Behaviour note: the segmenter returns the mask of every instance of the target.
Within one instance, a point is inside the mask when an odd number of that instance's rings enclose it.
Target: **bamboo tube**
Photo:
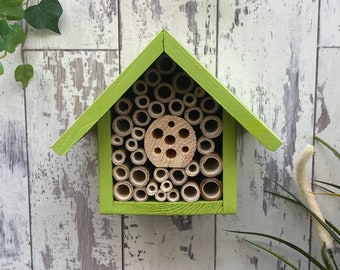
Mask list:
[[[158,189],[158,184],[153,178],[148,184],[146,188],[147,193],[149,196],[153,196],[157,193]]]
[[[182,186],[181,191],[181,195],[184,201],[189,202],[193,202],[197,201],[200,197],[200,191],[199,187],[197,183],[192,181],[190,181],[188,182]]]
[[[126,160],[126,154],[124,149],[119,149],[115,150],[112,154],[112,163],[115,165],[122,165]]]
[[[188,165],[192,159],[196,151],[196,137],[195,132],[190,124],[180,117],[169,115],[165,115],[152,122],[146,132],[144,144],[146,153],[148,158],[155,167],[168,167],[173,168],[184,167]]]
[[[197,97],[192,93],[186,93],[183,97],[183,104],[187,107],[194,107],[196,105],[197,101]]]
[[[140,127],[135,127],[132,129],[131,136],[131,137],[137,141],[143,140],[145,136],[145,129]]]
[[[204,97],[205,93],[205,90],[201,87],[199,86],[194,89],[194,94],[197,98],[201,98]]]
[[[208,201],[214,201],[219,200],[222,196],[222,185],[221,181],[215,178],[205,178],[200,184],[200,190],[202,198]]]
[[[140,109],[144,109],[148,108],[149,104],[150,104],[150,100],[148,96],[144,95],[139,95],[141,96],[136,96],[135,98],[135,102],[136,106]]]
[[[138,109],[133,113],[132,118],[133,122],[138,126],[143,127],[147,126],[151,120],[151,118],[147,111],[148,110],[144,110]]]
[[[113,189],[113,195],[116,200],[121,201],[130,201],[133,196],[133,186],[127,181],[121,181],[115,183]]]
[[[222,132],[222,128],[223,124],[221,119],[218,117],[214,115],[209,115],[204,118],[200,124],[200,128],[202,132],[202,133],[205,137],[213,139],[214,138],[218,137]]]
[[[132,85],[132,89],[135,95],[143,95],[147,94],[148,89],[148,85],[142,80],[138,80]]]
[[[124,142],[122,137],[115,134],[114,133],[111,137],[111,144],[114,146],[119,146],[123,145],[123,141]]]
[[[138,144],[136,140],[132,138],[128,138],[130,139],[127,139],[125,143],[125,147],[129,152],[133,152],[133,151],[137,150],[138,146]]]
[[[156,181],[160,183],[163,182],[169,178],[169,171],[165,168],[158,167],[154,169],[153,176]]]
[[[119,136],[124,137],[130,134],[132,130],[133,126],[133,123],[130,117],[128,116],[116,116],[118,117],[114,118],[112,125],[112,129],[115,134]]]
[[[114,105],[114,109],[118,115],[127,115],[131,112],[132,108],[132,104],[130,100],[126,98],[120,98]]]
[[[180,94],[184,94],[190,92],[192,89],[194,85],[194,82],[191,77],[187,75],[188,74],[184,72],[180,72],[176,74],[173,79],[172,84],[176,92]]]
[[[169,102],[168,109],[170,113],[171,114],[175,116],[179,116],[183,114],[185,107],[182,100],[175,98]]]
[[[145,187],[138,187],[134,189],[133,194],[133,199],[137,202],[143,202],[147,201],[148,197],[149,197],[148,195]]]
[[[192,161],[186,166],[185,171],[186,175],[189,177],[194,177],[198,175],[200,171],[198,162],[194,160]]]
[[[146,153],[145,152],[143,148],[138,148],[137,150],[133,151],[130,155],[130,159],[133,164],[138,165],[144,165],[146,163],[147,159]]]
[[[164,115],[165,113],[165,108],[164,104],[158,101],[152,101],[149,105],[147,110],[149,114],[152,118],[158,118]]]
[[[177,65],[170,57],[165,54],[162,54],[156,61],[156,67],[158,71],[162,74],[168,75],[172,73],[176,69]]]
[[[197,150],[200,154],[204,155],[209,154],[214,152],[215,148],[215,144],[213,140],[209,138],[202,136],[198,139],[197,144]]]
[[[170,170],[169,177],[173,185],[177,186],[181,186],[186,183],[187,179],[188,179],[188,175],[186,174],[185,169],[181,168],[174,168]]]
[[[135,166],[130,170],[129,179],[130,182],[133,186],[138,187],[142,187],[146,186],[150,179],[150,176],[149,171],[146,167],[142,166]]]
[[[160,190],[161,190],[166,193],[172,190],[173,189],[173,185],[171,181],[170,180],[166,180],[160,184]]]
[[[222,161],[221,157],[217,154],[215,153],[211,153],[213,154],[204,155],[200,160],[200,164],[199,162],[200,168],[200,170],[203,175],[207,177],[214,177],[218,175],[222,172],[223,167],[222,166]]]
[[[161,76],[159,72],[159,71],[154,68],[150,68],[145,72],[144,77],[144,81],[145,81],[147,85],[154,87],[160,83],[161,81]]]
[[[170,202],[177,202],[180,198],[180,194],[178,190],[177,189],[173,189],[169,191],[166,195],[167,200]]]
[[[155,87],[154,92],[154,96],[156,100],[162,103],[168,103],[175,98],[176,93],[172,86],[168,83],[160,83]]]
[[[125,163],[123,164],[114,166],[112,171],[113,177],[115,181],[123,181],[128,180],[129,174],[129,165]]]
[[[164,191],[160,190],[159,189],[155,195],[155,199],[160,202],[164,202],[166,199],[166,193]]]
[[[203,119],[203,113],[201,109],[199,107],[195,106],[190,108],[189,108],[185,110],[184,115],[185,120],[191,125],[197,125],[201,123]]]
[[[200,106],[203,112],[207,114],[215,114],[218,110],[220,106],[219,105],[214,99],[209,96],[207,96],[203,98],[200,103]]]

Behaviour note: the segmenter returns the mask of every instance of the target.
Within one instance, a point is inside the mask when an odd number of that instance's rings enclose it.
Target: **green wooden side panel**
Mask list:
[[[110,108],[128,89],[159,56],[163,51],[163,32],[161,32],[141,53],[117,78],[96,100],[74,123],[55,143],[52,147],[55,152],[60,155],[66,154],[72,146],[82,138],[98,121]]]
[[[111,119],[110,110],[107,111],[97,124],[98,140],[98,149],[99,183],[100,209],[100,213],[105,214],[112,213],[112,202],[113,198],[112,193],[112,164],[111,160],[112,150],[110,142],[111,136],[111,128],[110,130],[111,123]]]
[[[188,74],[199,84],[233,117],[247,130],[267,148],[271,150],[275,150],[281,146],[282,142],[278,136],[270,129],[237,99],[237,97],[217,80],[214,76],[210,74],[208,70],[204,67],[185,49],[171,36],[168,32],[164,31],[164,51]]]
[[[142,215],[190,215],[213,214],[225,214],[223,207],[223,201],[221,200],[219,201],[210,202],[204,201],[198,201],[193,203],[183,202],[133,202],[112,202],[112,214],[119,214]]]

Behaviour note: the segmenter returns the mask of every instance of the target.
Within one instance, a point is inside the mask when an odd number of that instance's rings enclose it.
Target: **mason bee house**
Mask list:
[[[280,139],[250,111],[173,38],[167,31],[163,30],[129,66],[54,144],[53,149],[59,154],[65,154],[93,125],[97,124],[98,138],[100,194],[100,213],[109,214],[181,215],[235,213],[237,200],[236,153],[236,122],[240,124],[261,142],[267,149],[276,150],[281,144]]]

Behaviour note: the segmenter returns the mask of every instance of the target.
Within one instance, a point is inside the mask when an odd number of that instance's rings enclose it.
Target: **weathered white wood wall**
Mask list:
[[[60,22],[61,35],[30,29],[24,50],[25,60],[35,67],[35,75],[25,91],[13,80],[12,72],[19,60],[19,54],[9,55],[5,60],[6,74],[0,77],[0,269],[246,269],[285,269],[284,265],[272,257],[248,246],[226,230],[248,230],[270,233],[292,241],[314,254],[318,253],[319,241],[310,226],[310,221],[305,212],[263,191],[276,189],[270,180],[276,180],[297,194],[293,176],[294,161],[307,142],[311,144],[314,131],[336,147],[340,147],[339,128],[336,121],[340,114],[337,93],[340,84],[337,79],[340,71],[340,18],[340,5],[338,1],[277,0],[269,1],[225,0],[193,1],[140,0],[128,1],[72,1],[62,0],[64,12]],[[58,157],[49,147],[61,134],[127,66],[162,28],[166,28],[268,125],[283,139],[283,147],[274,153],[266,150],[240,127],[238,131],[238,214],[226,216],[163,217],[127,216],[103,216],[99,214],[96,134],[93,130],[75,146],[66,157]],[[333,156],[318,145],[314,165],[309,167],[309,174],[318,179],[339,182],[339,166]],[[281,246],[258,238],[259,243],[269,244],[275,249],[285,254],[303,269],[311,269],[307,262]],[[320,202],[331,220],[340,223],[336,213],[340,208],[336,200],[321,198]]]

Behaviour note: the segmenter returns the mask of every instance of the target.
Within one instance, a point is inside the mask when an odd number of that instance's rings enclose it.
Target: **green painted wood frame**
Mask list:
[[[98,136],[99,175],[100,203],[100,212],[103,214],[120,214],[143,215],[189,215],[212,214],[231,214],[236,213],[237,205],[237,193],[236,134],[236,123],[234,118],[229,115],[226,111],[223,111],[223,130],[222,147],[223,173],[222,177],[223,187],[223,195],[222,200],[214,201],[199,201],[191,203],[185,202],[136,202],[132,201],[126,202],[119,202],[114,200],[112,191],[114,183],[112,175],[112,161],[111,163],[112,147],[110,142],[111,136],[111,125],[112,121],[110,111],[108,111],[100,120],[97,124]]]

